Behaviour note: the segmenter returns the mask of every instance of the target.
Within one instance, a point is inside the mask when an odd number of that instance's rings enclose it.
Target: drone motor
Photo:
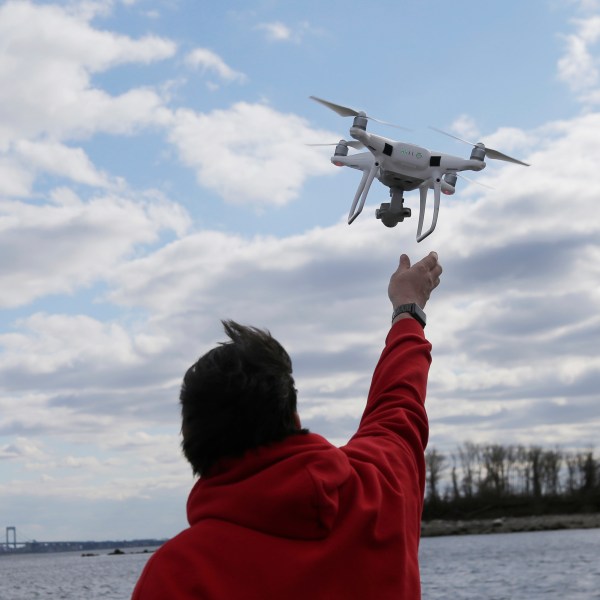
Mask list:
[[[478,160],[483,161],[485,160],[486,150],[485,146],[480,143],[474,146],[471,152],[470,159],[473,160]]]

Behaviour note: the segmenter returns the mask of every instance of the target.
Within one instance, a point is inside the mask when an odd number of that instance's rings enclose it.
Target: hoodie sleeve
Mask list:
[[[357,432],[343,450],[353,459],[374,465],[385,479],[396,488],[411,488],[414,494],[422,499],[425,485],[425,471],[424,452],[428,438],[428,421],[424,405],[429,367],[431,362],[431,345],[425,338],[422,326],[412,319],[401,319],[393,325],[387,337],[385,347],[374,372],[365,410]]]

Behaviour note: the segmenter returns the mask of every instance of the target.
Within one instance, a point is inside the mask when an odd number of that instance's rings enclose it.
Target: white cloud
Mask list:
[[[50,315],[37,313],[17,323],[17,327],[27,333],[0,334],[0,345],[4,351],[0,364],[0,369],[19,369],[32,375],[50,373],[67,369],[76,369],[79,365],[106,364],[107,361],[114,364],[131,364],[139,359],[129,333],[117,324],[105,323],[84,315]]]
[[[227,110],[218,110],[205,114],[186,109],[176,111],[169,139],[177,148],[184,164],[195,169],[199,183],[219,193],[226,202],[234,204],[250,204],[261,207],[285,204],[296,197],[302,184],[310,176],[333,173],[330,163],[323,159],[323,154],[305,145],[316,140],[338,139],[335,134],[311,129],[306,121],[293,114],[283,114],[263,104],[252,104],[240,101]]]
[[[292,28],[280,21],[273,21],[259,24],[256,29],[264,32],[266,39],[270,42],[282,42],[301,43],[304,38],[307,34],[314,35],[322,35],[322,31],[314,27],[308,21],[302,21]]]
[[[228,82],[236,81],[242,83],[247,79],[244,74],[234,70],[226,64],[220,56],[210,50],[203,48],[197,48],[186,56],[185,63],[194,68],[200,69],[204,72],[213,72],[221,79]]]
[[[480,131],[475,121],[470,115],[462,114],[454,120],[450,127],[451,131],[458,136],[470,141],[478,142],[477,140],[480,136]]]
[[[98,196],[85,203],[71,192],[58,189],[53,197],[55,203],[38,205],[15,201],[0,201],[0,252],[5,261],[0,278],[0,284],[4,290],[0,303],[3,307],[18,306],[44,295],[72,291],[78,286],[89,285],[108,274],[113,267],[139,245],[156,241],[161,231],[172,229],[181,233],[187,225],[187,216],[181,207],[155,197],[148,201],[137,201],[115,195]]]
[[[598,56],[593,47],[600,38],[600,15],[596,15],[583,19],[577,19],[573,21],[576,31],[569,35],[564,36],[565,46],[565,52],[558,62],[558,77],[570,87],[572,91],[580,95],[582,99],[590,99],[599,83]]]
[[[92,186],[105,187],[109,185],[108,176],[97,171],[84,151],[80,148],[71,148],[57,142],[31,142],[24,139],[15,143],[15,154],[31,169],[53,174],[65,177],[75,182],[83,183]]]
[[[23,197],[27,196],[31,193],[31,189],[34,179],[31,169],[24,167],[21,162],[14,157],[4,157],[0,155],[0,195],[11,197]]]
[[[161,99],[154,91],[147,89],[132,89],[114,98],[92,86],[91,75],[125,63],[147,63],[172,57],[177,49],[172,42],[150,35],[139,40],[92,28],[87,21],[55,5],[36,5],[26,0],[5,2],[0,8],[0,35],[4,50],[0,58],[0,149],[7,149],[11,141],[24,137],[32,138],[45,134],[56,139],[72,136],[88,135],[96,131],[127,132],[137,125],[164,121],[166,114],[161,111]]]
[[[0,446],[0,460],[5,459],[39,459],[44,456],[43,452],[38,444],[23,437],[17,436],[14,442]]]
[[[257,26],[258,29],[263,30],[270,41],[290,41],[294,39],[294,34],[290,28],[281,22],[275,21],[277,22],[263,23]]]

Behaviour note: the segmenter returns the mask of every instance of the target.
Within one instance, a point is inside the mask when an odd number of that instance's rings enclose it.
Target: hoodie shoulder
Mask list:
[[[188,501],[188,519],[192,529],[206,519],[218,519],[272,535],[300,539],[320,539],[328,535],[339,511],[340,489],[351,475],[351,467],[347,455],[317,434],[292,435],[281,442],[248,452],[242,458],[227,462],[227,466],[209,477],[200,479],[193,488]]]

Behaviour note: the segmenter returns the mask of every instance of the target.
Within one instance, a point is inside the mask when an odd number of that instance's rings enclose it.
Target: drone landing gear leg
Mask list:
[[[391,188],[390,193],[391,199],[390,203],[382,203],[379,209],[376,209],[376,218],[381,220],[384,225],[388,227],[395,227],[398,223],[411,216],[411,209],[404,206],[404,200],[403,196],[404,190],[400,188]]]
[[[365,170],[353,201],[348,218],[348,224],[351,224],[356,219],[363,209],[369,190],[373,181],[377,174],[379,167],[379,163],[375,162],[372,166],[369,171]]]
[[[440,204],[441,190],[441,176],[438,175],[433,178],[434,198],[434,205],[432,222],[430,228],[424,233],[422,232],[428,192],[428,183],[426,183],[420,187],[420,210],[416,241],[420,242],[430,235],[434,231],[437,222]]]

